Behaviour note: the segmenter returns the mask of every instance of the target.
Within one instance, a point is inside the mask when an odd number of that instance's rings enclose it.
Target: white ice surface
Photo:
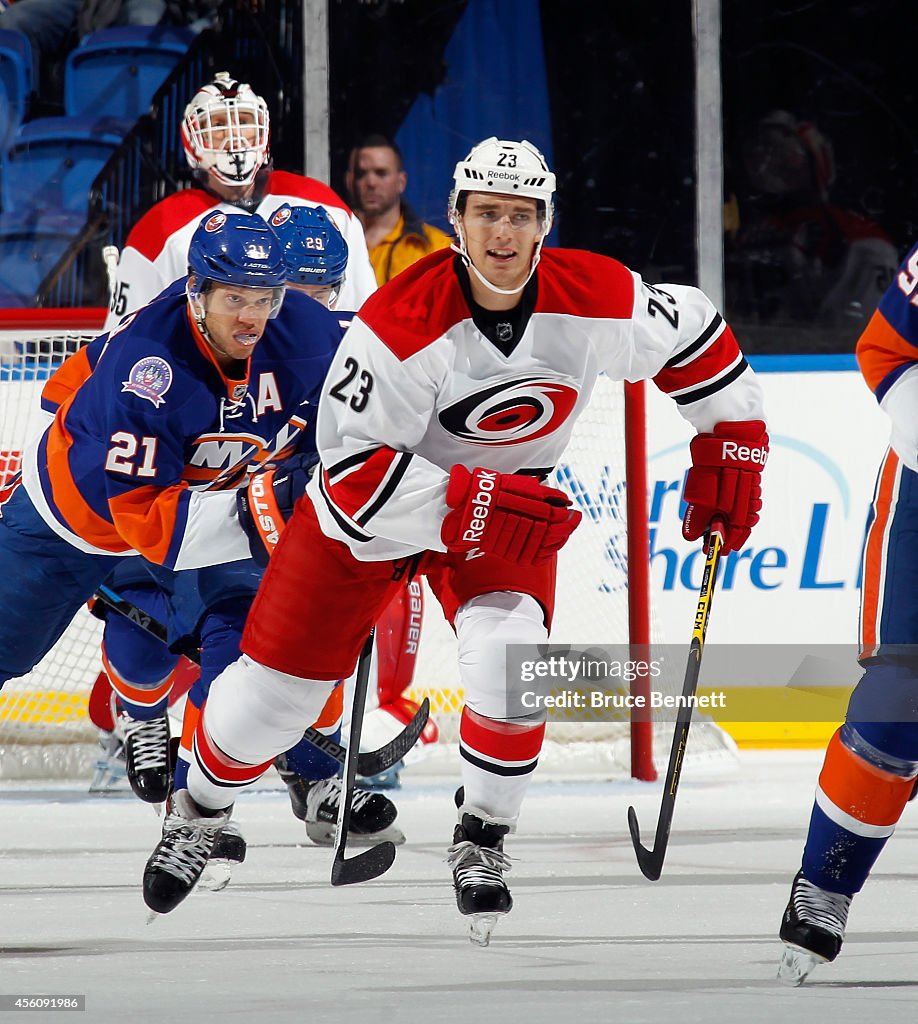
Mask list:
[[[82,787],[51,790],[8,785],[0,790],[0,993],[86,994],[85,1022],[306,1022],[413,1024],[541,1024],[549,1022],[648,1024],[911,1021],[918,1007],[918,868],[913,805],[850,913],[848,940],[837,963],[819,968],[801,990],[784,989],[774,979],[779,952],[777,929],[802,849],[820,753],[744,753],[735,772],[705,776],[685,768],[663,878],[649,883],[638,872],[626,824],[627,805],[634,802],[647,842],[651,840],[659,803],[659,784],[534,782],[517,835],[509,841],[515,909],[499,923],[489,949],[473,948],[454,903],[444,853],[454,821],[453,780],[407,779],[397,798],[407,841],[386,877],[347,890],[329,887],[330,851],[308,845],[283,791],[259,791],[238,800],[236,817],[249,839],[249,857],[223,893],[196,893],[171,914],[148,925],[139,887],[144,863],[159,834],[152,809],[129,798],[88,797]],[[61,1020],[61,1014],[0,1012],[0,1021]]]

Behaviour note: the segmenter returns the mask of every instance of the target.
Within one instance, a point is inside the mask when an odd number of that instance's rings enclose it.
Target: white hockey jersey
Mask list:
[[[199,188],[190,188],[170,195],[153,206],[132,228],[120,257],[117,283],[113,291],[104,330],[111,331],[125,315],[145,305],[174,281],[185,276],[188,268],[187,256],[191,238],[203,217],[214,211],[233,213],[255,212],[266,220],[283,204],[324,207],[348,244],[348,263],[345,283],[337,303],[343,309],[356,309],[376,290],[377,284],[369,258],[362,226],[347,206],[331,188],[314,179],[284,171],[273,171],[268,177],[263,198],[253,210],[247,211],[226,202],[218,202],[212,194]]]
[[[761,390],[728,325],[700,290],[682,285],[651,286],[619,262],[587,252],[545,249],[536,274],[537,294],[531,314],[514,346],[493,344],[477,327],[459,279],[458,257],[447,249],[430,255],[379,290],[360,310],[337,353],[323,387],[317,427],[321,470],[314,475],[308,490],[325,534],[346,543],[359,560],[398,559],[425,549],[445,551],[440,535],[449,471],[454,464],[546,476],[559,461],[600,371],[617,380],[651,379],[676,401],[682,415],[702,433],[722,421],[763,419]]]

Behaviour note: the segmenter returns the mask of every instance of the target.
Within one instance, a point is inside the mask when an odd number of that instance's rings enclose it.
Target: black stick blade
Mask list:
[[[385,841],[349,859],[345,859],[343,849],[336,853],[331,872],[331,886],[341,886],[359,883],[371,880],[385,873],[393,864],[396,854],[396,847],[391,841]]]
[[[655,856],[655,852],[644,847],[640,839],[640,829],[636,813],[633,807],[628,807],[628,823],[635,854],[641,871],[650,881],[655,881],[660,878],[662,871],[662,857]]]
[[[393,738],[389,743],[374,751],[358,754],[357,771],[361,776],[371,776],[379,774],[398,762],[413,748],[425,726],[429,716],[429,699],[425,697],[423,702],[411,721],[400,734]]]

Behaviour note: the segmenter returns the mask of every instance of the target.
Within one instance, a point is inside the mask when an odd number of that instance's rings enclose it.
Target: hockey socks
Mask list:
[[[851,895],[861,890],[877,857],[894,830],[913,788],[918,765],[884,753],[873,746],[850,724],[838,729],[830,741],[817,788],[802,865],[804,878],[825,890]]]
[[[538,762],[544,736],[545,724],[518,724],[489,719],[465,706],[460,720],[460,754],[463,760],[462,773],[466,802],[475,806],[487,808],[489,814],[508,819],[516,819],[530,780]]]

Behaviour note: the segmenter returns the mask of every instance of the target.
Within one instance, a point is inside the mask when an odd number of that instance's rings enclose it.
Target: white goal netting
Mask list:
[[[95,731],[87,716],[88,693],[101,667],[99,648],[102,624],[82,608],[58,644],[28,676],[7,682],[0,691],[0,779],[89,775],[96,754]],[[47,421],[38,404],[43,384],[63,360],[98,333],[90,326],[72,327],[52,319],[47,323],[17,327],[0,326],[0,499],[19,471],[20,454],[26,442],[41,430]],[[35,314],[43,320],[48,314]]]

